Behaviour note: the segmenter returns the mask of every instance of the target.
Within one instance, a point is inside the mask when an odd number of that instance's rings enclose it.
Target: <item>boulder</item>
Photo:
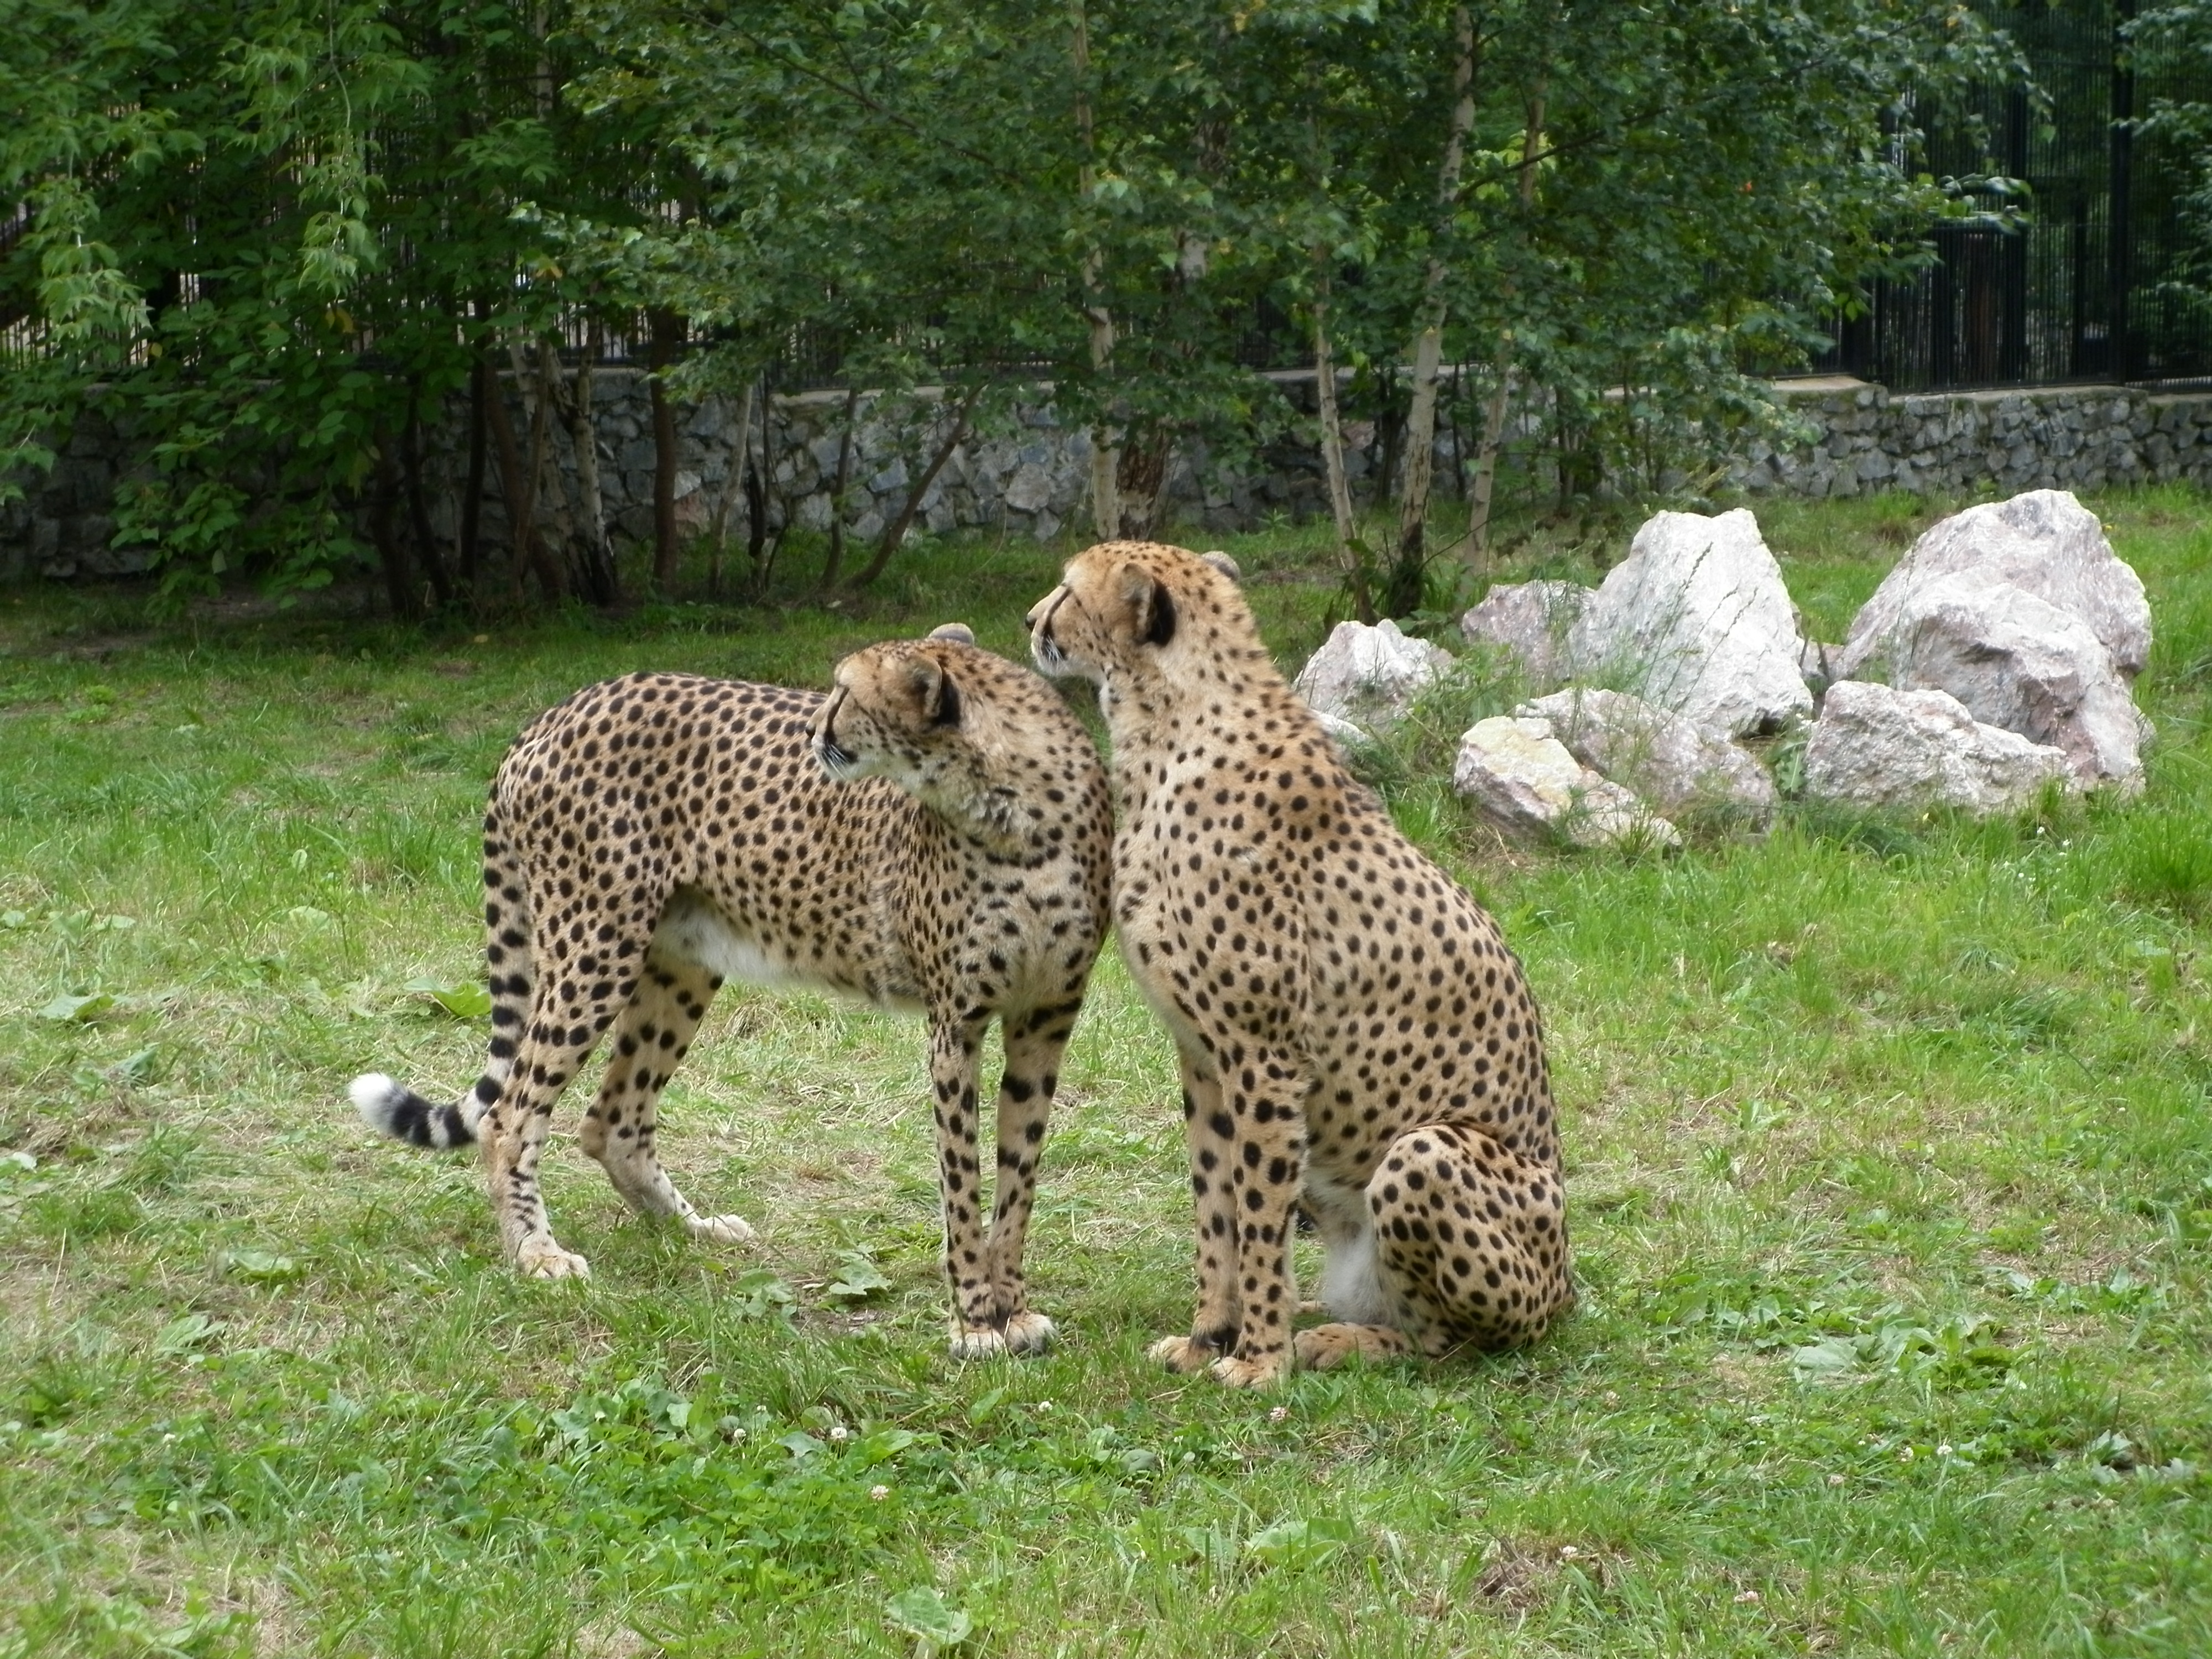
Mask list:
[[[1638,530],[1626,559],[1608,574],[1568,638],[1569,658],[1583,678],[1604,680],[1689,719],[1700,728],[1732,736],[1776,730],[1792,718],[1810,716],[1814,702],[1799,670],[1803,642],[1781,573],[1749,510],[1739,508],[1715,517],[1686,513],[1660,512]]]
[[[1917,588],[1904,620],[1888,635],[1884,655],[1891,684],[1900,690],[1935,689],[1954,696],[1978,720],[2063,750],[2082,786],[2112,783],[2130,789],[2140,786],[2142,726],[2125,679],[2087,623],[2010,584],[1985,582],[1978,571],[1956,574]]]
[[[1778,797],[1774,785],[1758,762],[1735,743],[1702,731],[1686,719],[1624,693],[1599,690],[1568,689],[1522,705],[1516,714],[1547,719],[1553,732],[1577,760],[1611,781],[1630,788],[1670,819],[1729,817],[1764,826],[1773,816]]]
[[[1574,677],[1566,648],[1568,640],[1595,591],[1567,580],[1538,580],[1493,586],[1481,602],[1464,614],[1460,626],[1469,642],[1505,647],[1534,691],[1548,691]]]
[[[1514,839],[1528,842],[1565,839],[1578,846],[1600,847],[1629,842],[1673,847],[1681,840],[1674,825],[1651,812],[1633,793],[1583,766],[1553,734],[1550,721],[1541,718],[1498,716],[1480,721],[1463,735],[1454,773],[1454,787]]]
[[[1840,681],[1829,687],[1804,757],[1806,797],[1864,808],[1923,810],[1941,805],[1982,815],[2019,811],[2032,804],[2049,781],[2073,781],[2073,772],[2064,751],[1975,720],[1964,704],[1944,691],[1931,689],[1904,690],[1868,682]]]
[[[1350,620],[1338,624],[1322,647],[1304,665],[1294,687],[1317,714],[1370,730],[1402,719],[1415,697],[1451,668],[1451,655],[1430,642],[1406,636],[1393,621],[1386,619],[1371,627]]]
[[[2068,490],[2039,489],[1966,509],[1931,527],[1886,578],[1852,623],[1836,666],[1838,678],[1858,678],[1887,654],[1894,635],[1924,608],[1924,591],[1952,577],[1966,576],[1983,586],[2012,586],[2082,621],[2106,650],[2118,672],[2130,682],[2147,663],[2151,642],[2151,617],[2142,586],[2133,569],[2114,554],[2097,518]]]

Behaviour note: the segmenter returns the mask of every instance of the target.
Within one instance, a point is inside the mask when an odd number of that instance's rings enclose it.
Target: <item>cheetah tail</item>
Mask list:
[[[348,1093],[366,1122],[381,1133],[418,1146],[441,1149],[476,1143],[480,1119],[499,1099],[515,1062],[520,1035],[530,1007],[534,977],[529,940],[532,916],[526,881],[504,835],[505,815],[497,786],[484,822],[483,866],[487,958],[492,1028],[483,1073],[469,1092],[453,1103],[434,1103],[380,1073],[355,1078]]]
[[[349,1096],[368,1125],[385,1134],[421,1147],[444,1149],[471,1144],[477,1140],[477,1122],[481,1112],[473,1091],[459,1103],[436,1103],[420,1096],[387,1075],[369,1073],[356,1077],[349,1087]]]

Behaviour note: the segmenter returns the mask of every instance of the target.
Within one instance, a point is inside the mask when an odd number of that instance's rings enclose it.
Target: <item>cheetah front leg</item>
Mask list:
[[[1033,1209],[1036,1179],[1060,1063],[1080,1004],[1071,1004],[1003,1017],[1002,1024],[1006,1063],[998,1102],[998,1141],[994,1212],[986,1254],[994,1291],[994,1313],[1010,1352],[1042,1352],[1056,1335],[1052,1320],[1027,1308],[1023,1262],[1026,1226]]]
[[[1291,1322],[1297,1302],[1290,1256],[1292,1216],[1303,1182],[1305,1152],[1302,1108],[1310,1081],[1304,1065],[1285,1051],[1237,1044],[1224,1052],[1218,1089],[1224,1111],[1191,1139],[1200,1155],[1194,1162],[1194,1181],[1206,1174],[1212,1206],[1200,1222],[1201,1298],[1193,1342],[1224,1294],[1218,1274],[1225,1264],[1235,1297],[1235,1339],[1229,1352],[1213,1359],[1208,1368],[1218,1382],[1237,1388],[1267,1386],[1286,1376],[1292,1364]],[[1208,1170],[1203,1154],[1215,1151],[1224,1119],[1232,1140],[1222,1167]],[[1156,1352],[1172,1364],[1177,1358],[1163,1343]],[[1215,1218],[1226,1215],[1224,1233],[1215,1233]],[[1209,1282],[1207,1255],[1215,1257]],[[1226,1186],[1225,1201],[1215,1189]]]
[[[1203,1370],[1237,1346],[1239,1324],[1237,1220],[1229,1171],[1236,1142],[1235,1125],[1225,1105],[1219,1072],[1202,1049],[1178,1042],[1178,1061],[1194,1212],[1198,1300],[1189,1335],[1162,1338],[1149,1349],[1150,1356],[1177,1372]]]
[[[930,1059],[935,1103],[944,1241],[943,1263],[952,1296],[953,1315],[951,1349],[956,1358],[975,1358],[1007,1352],[1008,1343],[980,1217],[982,1200],[978,1144],[977,1051],[985,1021],[942,1018],[932,1024]]]
[[[617,1021],[613,1045],[599,1094],[580,1131],[580,1148],[601,1164],[615,1188],[633,1211],[646,1217],[678,1218],[692,1237],[722,1243],[751,1241],[755,1230],[738,1215],[702,1215],[670,1180],[657,1157],[657,1103],[675,1067],[683,1060],[720,981],[697,964],[654,956]]]

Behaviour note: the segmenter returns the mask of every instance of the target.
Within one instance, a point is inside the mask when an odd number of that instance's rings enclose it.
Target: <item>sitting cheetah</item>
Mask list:
[[[432,1103],[380,1074],[356,1079],[350,1094],[372,1126],[421,1146],[485,1141],[489,1186],[507,1253],[526,1275],[556,1279],[588,1271],[550,1232],[536,1172],[553,1104],[611,1023],[614,1048],[580,1139],[632,1208],[720,1241],[753,1236],[740,1218],[700,1216],[662,1170],[654,1150],[655,1105],[724,978],[822,988],[927,1016],[956,1354],[1042,1349],[1054,1327],[1026,1307],[1021,1253],[1050,1101],[1107,917],[1111,815],[1094,745],[1056,693],[1030,671],[976,648],[954,624],[922,641],[876,645],[843,660],[830,695],[672,674],[638,674],[587,688],[534,722],[498,769],[485,820],[485,915],[494,1032],[483,1077],[458,1104]],[[976,1055],[986,1026],[1000,1018],[1006,1061],[998,1097],[995,1206],[982,1230]]]
[[[1346,773],[1329,739],[1272,663],[1226,559],[1156,544],[1111,542],[1085,550],[1030,614],[1034,655],[1047,672],[1095,681],[1110,731],[1121,819],[1115,842],[1114,912],[1124,959],[1177,1044],[1198,1225],[1199,1302],[1190,1335],[1157,1343],[1155,1358],[1238,1387],[1267,1384],[1298,1363],[1326,1368],[1352,1356],[1509,1346],[1532,1339],[1572,1303],[1559,1151],[1539,1020],[1518,964],[1485,911],[1404,839],[1377,799]],[[1322,1300],[1336,1322],[1291,1334],[1291,1224],[1301,1200],[1328,1250]]]

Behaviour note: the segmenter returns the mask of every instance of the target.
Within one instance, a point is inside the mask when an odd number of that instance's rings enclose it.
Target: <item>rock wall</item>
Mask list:
[[[2157,479],[2212,483],[2212,392],[2166,394],[2096,386],[1907,396],[1850,381],[1781,382],[1776,395],[1808,437],[1806,442],[1750,441],[1729,477],[1745,492],[1842,497],[1888,488],[1926,494],[2096,487]],[[1086,517],[1088,435],[1062,427],[1043,393],[1005,422],[968,434],[922,501],[920,525],[934,532],[969,526],[1048,539]],[[139,447],[93,399],[63,445],[53,472],[28,478],[27,499],[0,509],[0,580],[34,573],[61,578],[133,574],[146,566],[143,549],[112,547],[115,485],[147,464]],[[1189,444],[1177,453],[1169,479],[1170,520],[1186,534],[1253,528],[1275,514],[1298,520],[1327,512],[1320,457],[1310,436],[1293,435],[1231,465]],[[866,545],[896,512],[951,416],[933,394],[862,398],[843,515],[852,538]],[[595,373],[595,422],[605,509],[617,539],[647,543],[653,536],[653,453],[649,395],[641,371],[606,367]],[[825,390],[772,399],[770,523],[827,528],[846,394]],[[724,520],[742,542],[746,507],[730,490],[737,408],[717,397],[678,410],[678,520],[692,534]],[[455,403],[443,439],[426,445],[430,513],[436,534],[454,535],[465,476],[465,409]],[[551,429],[557,485],[545,507],[555,538],[564,536],[578,508],[573,451],[564,422]],[[1371,421],[1348,426],[1346,464],[1357,499],[1374,493],[1384,443]],[[1443,418],[1435,447],[1439,491],[1453,495],[1473,447]],[[481,533],[494,546],[506,535],[496,465],[487,466]],[[1311,405],[1310,372],[1273,374],[1296,406]],[[529,426],[512,384],[507,392],[518,431]]]
[[[2088,489],[2152,481],[2212,483],[2212,392],[2159,393],[2129,388],[2085,386],[1904,395],[1856,382],[1823,380],[1778,384],[1778,400],[1814,434],[1810,441],[1787,447],[1754,441],[1730,477],[1744,491],[1828,497],[1893,489],[1918,494],[2011,493],[2040,487]]]

